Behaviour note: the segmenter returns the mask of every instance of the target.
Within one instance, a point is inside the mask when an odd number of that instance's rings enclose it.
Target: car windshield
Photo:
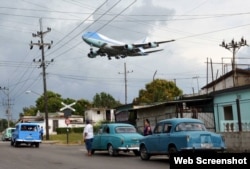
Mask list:
[[[193,122],[184,122],[186,123],[181,123],[177,125],[175,130],[178,131],[205,131],[206,129],[207,128],[203,125],[205,124]]]
[[[116,127],[115,131],[117,132],[115,133],[135,133],[136,131],[137,130],[133,127],[126,126],[122,126],[120,127]]]

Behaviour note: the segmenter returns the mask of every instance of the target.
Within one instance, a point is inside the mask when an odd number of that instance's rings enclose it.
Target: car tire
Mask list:
[[[177,150],[175,146],[172,146],[168,148],[168,153],[169,157],[174,154],[177,153]]]
[[[14,144],[14,143],[11,139],[10,144],[12,147]]]
[[[17,147],[19,146],[19,143],[16,141],[14,141],[14,146]]]
[[[108,147],[108,152],[110,156],[116,156],[118,154],[117,150],[114,150],[113,146],[111,145],[113,144],[109,144]]]
[[[39,148],[39,143],[35,143],[35,147],[38,148]]]
[[[92,156],[95,152],[95,150],[93,148],[91,151]]]
[[[146,145],[142,145],[140,148],[140,156],[142,160],[149,160],[150,159],[150,155],[149,155],[145,146]]]

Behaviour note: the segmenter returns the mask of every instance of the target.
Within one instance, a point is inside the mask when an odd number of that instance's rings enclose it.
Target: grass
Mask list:
[[[83,144],[83,138],[82,133],[69,133],[68,136],[68,143],[71,144]],[[55,135],[50,135],[50,140],[52,141],[56,141],[61,144],[67,144],[67,134],[59,134]]]

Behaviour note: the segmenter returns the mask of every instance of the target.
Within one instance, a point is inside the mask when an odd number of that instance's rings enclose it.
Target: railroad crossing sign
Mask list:
[[[64,116],[67,117],[71,116],[71,112],[73,111],[74,113],[75,109],[70,106],[72,106],[76,104],[76,102],[74,102],[68,105],[62,102],[61,103],[64,107],[59,110],[64,112]]]
[[[71,109],[69,110],[75,111],[75,109],[70,106],[72,106],[76,104],[76,102],[74,102],[68,105],[62,102],[61,103],[64,107],[59,110],[62,111],[66,109]]]

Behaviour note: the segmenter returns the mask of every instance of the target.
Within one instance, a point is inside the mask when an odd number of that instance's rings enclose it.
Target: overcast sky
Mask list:
[[[0,118],[6,118],[5,113],[8,93],[13,119],[17,119],[23,108],[35,105],[35,101],[43,91],[42,69],[33,60],[41,60],[41,51],[35,46],[31,51],[29,47],[30,41],[36,42],[40,39],[31,35],[40,30],[39,18],[42,18],[42,28],[45,32],[49,26],[52,30],[44,36],[44,42],[53,42],[51,49],[45,51],[45,61],[55,60],[47,66],[47,90],[61,94],[63,98],[84,99],[91,101],[96,93],[105,92],[110,94],[121,103],[125,103],[124,66],[126,62],[127,76],[127,102],[131,103],[133,98],[137,97],[140,89],[144,89],[146,83],[150,83],[154,77],[169,80],[175,80],[178,87],[186,94],[191,94],[207,84],[207,60],[212,60],[213,66],[214,78],[223,75],[222,70],[230,71],[231,67],[227,66],[223,69],[221,62],[230,64],[233,53],[219,46],[224,39],[227,44],[233,39],[238,42],[243,36],[246,40],[250,40],[250,1],[238,0],[161,0],[113,0],[107,1],[101,0],[0,0],[0,86],[10,90],[2,90],[0,94],[1,101],[0,112]],[[160,47],[163,51],[140,57],[128,57],[124,59],[115,59],[109,60],[105,57],[98,57],[91,59],[87,57],[90,47],[82,41],[81,36],[85,31],[97,31],[111,38],[131,44],[147,37],[152,41],[158,41],[175,39],[175,42],[163,44]],[[249,64],[249,58],[250,47],[244,46],[238,51],[236,57],[236,64]],[[211,65],[208,69],[208,82],[211,82]],[[35,92],[26,95],[27,89]]]

